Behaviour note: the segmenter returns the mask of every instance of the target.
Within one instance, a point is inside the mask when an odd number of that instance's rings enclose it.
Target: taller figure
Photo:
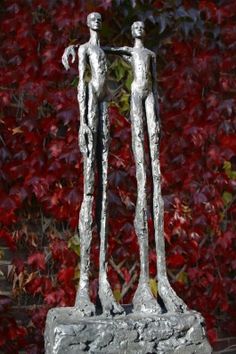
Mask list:
[[[138,286],[133,300],[134,310],[138,312],[155,313],[162,312],[149,287],[148,231],[147,212],[147,178],[145,162],[144,132],[146,126],[147,128],[153,184],[153,213],[157,259],[157,269],[158,291],[168,312],[183,312],[188,308],[185,304],[176,294],[170,285],[168,280],[166,268],[165,251],[164,230],[163,226],[164,214],[164,209],[163,200],[161,194],[161,177],[159,159],[160,125],[157,97],[158,98],[156,78],[156,54],[144,47],[143,40],[145,33],[144,22],[138,21],[133,23],[131,30],[134,41],[134,47],[110,48],[103,48],[109,53],[118,54],[131,64],[134,78],[131,87],[131,108],[130,115],[131,119],[132,141],[132,146],[136,167],[137,191],[137,198],[134,225],[138,240],[140,252],[140,277]]]
[[[100,46],[99,31],[101,30],[102,20],[100,13],[93,12],[89,14],[87,18],[87,23],[90,33],[90,38],[88,42],[80,46],[78,50],[79,64],[78,103],[79,101],[80,115],[79,144],[83,156],[84,172],[84,186],[83,201],[81,207],[79,218],[80,249],[81,253],[80,258],[80,279],[77,293],[75,306],[80,310],[83,315],[90,316],[95,313],[95,307],[89,298],[89,284],[90,254],[92,235],[92,227],[93,223],[92,214],[92,208],[94,201],[95,168],[97,164],[98,176],[98,180],[96,206],[96,214],[97,228],[100,235],[99,283],[99,295],[104,313],[111,314],[123,313],[123,308],[116,303],[109,283],[107,279],[106,268],[107,232],[107,182],[108,160],[109,134],[109,123],[106,98],[107,90],[106,84],[107,74],[107,63],[105,54]],[[77,46],[72,45],[65,49],[62,59],[63,64],[67,70],[69,66],[68,60],[71,55],[73,63],[75,59]],[[87,64],[90,70],[91,76],[90,82],[86,83],[85,78],[86,68]]]

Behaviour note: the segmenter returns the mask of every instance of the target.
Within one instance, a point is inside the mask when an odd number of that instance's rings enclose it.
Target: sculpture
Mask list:
[[[79,71],[80,75],[78,91],[78,99],[80,106],[80,131],[79,136],[80,148],[83,154],[84,164],[84,196],[79,219],[79,231],[81,239],[81,271],[80,282],[75,305],[86,315],[95,314],[95,309],[88,296],[88,286],[89,254],[92,235],[92,207],[94,188],[94,170],[97,139],[104,139],[100,142],[98,159],[101,185],[103,193],[99,201],[102,205],[97,206],[101,208],[100,221],[100,239],[99,296],[105,312],[110,313],[122,313],[122,308],[116,304],[107,279],[105,268],[105,259],[107,240],[106,221],[107,223],[106,201],[108,142],[109,136],[106,96],[106,80],[107,66],[104,52],[120,54],[127,61],[131,64],[134,76],[134,80],[131,86],[131,111],[132,145],[136,167],[137,191],[137,198],[134,224],[140,248],[140,280],[133,300],[134,312],[161,313],[161,309],[151,292],[149,285],[147,203],[147,194],[146,187],[147,183],[144,144],[144,127],[146,122],[148,132],[153,182],[153,212],[157,258],[158,291],[168,311],[182,312],[188,308],[170,286],[167,276],[165,261],[165,251],[163,227],[163,201],[161,195],[161,178],[159,162],[159,152],[160,126],[158,110],[156,75],[156,54],[143,46],[143,38],[145,34],[144,23],[139,21],[133,23],[131,30],[135,42],[134,47],[112,48],[106,47],[100,48],[98,33],[101,27],[101,16],[97,13],[93,13],[88,16],[88,26],[90,30],[90,38],[89,42],[79,47]],[[66,69],[69,69],[68,58],[71,54],[73,62],[75,59],[75,46],[70,46],[65,50],[62,61]],[[86,84],[84,80],[86,57],[88,58],[92,74],[92,78],[88,86],[88,90],[86,94]],[[105,297],[108,293],[109,300]],[[88,222],[84,223],[87,217]],[[104,284],[106,289],[104,294]]]
[[[149,287],[148,250],[147,198],[147,192],[146,188],[147,184],[144,143],[144,127],[147,126],[153,184],[153,214],[155,233],[157,260],[157,268],[158,292],[162,299],[168,311],[177,312],[183,312],[188,309],[184,302],[179,298],[171,287],[167,277],[165,255],[165,248],[163,224],[164,210],[163,202],[161,194],[161,178],[159,158],[160,124],[157,98],[158,96],[156,78],[156,54],[143,46],[143,39],[145,32],[144,22],[137,21],[132,24],[131,30],[134,41],[134,47],[110,48],[103,48],[107,52],[119,54],[130,63],[132,68],[134,79],[131,86],[131,111],[130,111],[132,135],[132,147],[136,166],[137,196],[136,208],[134,225],[138,239],[140,251],[140,278],[138,287],[134,296],[133,302],[135,311],[160,313],[161,309],[152,294]]]
[[[79,142],[84,162],[84,194],[79,219],[79,229],[81,241],[81,253],[80,282],[74,307],[55,308],[48,311],[45,334],[45,350],[46,354],[112,353],[146,354],[151,353],[167,354],[179,353],[211,354],[211,348],[206,338],[203,319],[199,313],[188,310],[184,302],[179,298],[171,287],[167,277],[165,258],[165,250],[163,226],[163,201],[161,195],[161,179],[159,161],[160,124],[158,112],[156,74],[156,57],[154,53],[143,46],[144,26],[143,22],[133,22],[132,33],[134,40],[134,47],[109,48],[100,48],[99,31],[101,27],[101,15],[97,13],[88,14],[87,22],[90,32],[90,41],[80,46],[70,46],[66,48],[62,59],[64,66],[68,69],[70,55],[74,63],[77,48],[79,56],[79,70],[78,99],[80,106],[80,119]],[[133,301],[133,313],[127,313],[114,299],[106,274],[107,218],[107,169],[109,134],[109,124],[107,111],[106,92],[107,62],[104,52],[120,55],[131,64],[134,76],[131,88],[131,112],[132,144],[136,168],[136,174],[138,189],[134,224],[140,248],[140,279]],[[146,173],[144,154],[144,125],[146,119],[153,183],[153,212],[157,258],[158,291],[164,303],[167,313],[163,314],[161,308],[149,289],[147,208]],[[97,204],[98,230],[100,234],[99,283],[99,295],[103,309],[102,315],[95,315],[95,305],[89,300],[88,275],[90,262],[89,257],[92,233],[92,205],[94,198],[94,179],[95,157],[98,161],[99,189]],[[84,78],[86,64],[90,64],[91,80],[87,85]]]
[[[69,68],[68,59],[71,54],[73,63],[75,59],[75,49],[78,48],[79,64],[78,100],[80,108],[80,118],[79,141],[80,149],[83,155],[84,171],[84,186],[83,201],[81,207],[79,218],[79,229],[81,250],[80,279],[75,304],[76,308],[80,310],[82,315],[89,316],[95,314],[95,307],[89,298],[89,278],[90,252],[92,236],[92,207],[94,199],[95,160],[97,160],[98,176],[98,196],[96,205],[98,233],[100,234],[99,279],[99,296],[104,312],[108,314],[121,314],[124,310],[115,300],[107,278],[106,269],[107,227],[107,180],[108,158],[109,134],[109,124],[106,97],[107,90],[106,86],[107,70],[107,64],[105,54],[100,45],[99,32],[101,29],[102,19],[99,13],[94,12],[88,15],[87,19],[87,23],[90,33],[90,38],[88,42],[80,46],[70,46],[66,48],[62,58],[63,65],[67,69]],[[87,63],[89,64],[91,73],[91,79],[87,85],[84,77]]]

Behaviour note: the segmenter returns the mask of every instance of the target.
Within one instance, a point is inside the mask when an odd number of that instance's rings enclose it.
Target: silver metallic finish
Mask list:
[[[82,315],[89,316],[95,314],[95,307],[89,298],[89,284],[90,254],[92,235],[92,227],[93,223],[92,214],[92,207],[94,202],[95,174],[95,162],[97,162],[98,176],[98,196],[96,202],[96,212],[97,226],[100,237],[99,280],[99,295],[103,310],[108,315],[113,315],[122,313],[123,309],[115,300],[109,283],[107,278],[106,267],[107,263],[106,259],[107,239],[107,181],[108,159],[109,137],[109,123],[106,98],[107,90],[106,84],[107,76],[107,63],[105,54],[100,45],[99,33],[102,23],[101,15],[98,13],[92,13],[88,15],[87,22],[90,32],[90,40],[78,48],[79,69],[78,99],[80,110],[80,118],[79,141],[80,149],[83,155],[84,171],[84,186],[83,201],[81,207],[79,218],[80,250],[81,248],[80,279],[76,299],[75,306],[80,310]],[[75,59],[77,46],[69,46],[64,52],[62,59],[63,65],[67,70],[69,67],[68,59],[71,55],[73,63]],[[86,64],[90,65],[91,79],[88,85],[85,81]]]
[[[165,354],[210,354],[212,350],[205,336],[204,321],[199,313],[192,311],[191,313],[177,314],[148,315],[144,314],[140,315],[134,314],[123,315],[112,318],[101,316],[80,318],[73,308],[58,308],[50,310],[47,317],[45,343],[45,354],[79,354],[83,353],[104,354],[146,354],[150,353]]]
[[[104,48],[105,52],[118,54],[131,64],[133,72],[134,79],[131,86],[131,111],[132,147],[134,155],[136,167],[137,191],[137,198],[134,224],[139,243],[140,253],[140,277],[138,287],[133,299],[134,311],[149,313],[160,313],[161,310],[151,292],[148,283],[149,279],[148,258],[148,234],[147,211],[147,179],[145,162],[144,133],[145,125],[147,127],[153,184],[153,212],[157,258],[157,270],[158,292],[164,303],[167,311],[176,312],[183,312],[188,309],[185,304],[176,294],[170,285],[167,276],[165,254],[165,247],[163,223],[164,217],[164,209],[163,200],[161,194],[161,178],[159,158],[160,127],[157,97],[158,98],[156,78],[156,54],[143,46],[143,38],[145,34],[144,23],[138,21],[133,23],[131,30],[134,41],[134,47],[108,48]]]
[[[207,340],[204,327],[204,320],[198,312],[188,310],[184,302],[179,298],[171,287],[167,277],[163,223],[164,209],[161,193],[161,178],[159,160],[159,151],[160,129],[157,98],[156,75],[156,57],[154,53],[143,46],[144,26],[143,22],[135,22],[132,27],[132,34],[135,40],[134,47],[110,48],[100,48],[98,33],[101,27],[101,16],[97,13],[93,13],[88,16],[88,26],[90,30],[90,40],[78,48],[79,60],[79,72],[78,99],[80,107],[80,119],[79,142],[84,162],[84,193],[79,220],[79,228],[81,243],[80,281],[75,306],[68,308],[55,308],[48,311],[45,333],[45,354],[77,354],[81,353],[122,354],[146,354],[150,353],[167,354],[210,354],[212,350]],[[107,62],[104,52],[120,54],[131,64],[134,76],[134,80],[131,87],[131,110],[132,146],[136,165],[137,191],[137,200],[134,224],[138,239],[140,251],[140,279],[133,301],[133,305],[122,307],[115,302],[106,274],[107,224],[107,171],[109,131],[106,97]],[[148,248],[147,201],[147,182],[144,145],[144,127],[147,127],[153,183],[153,215],[154,219],[158,275],[158,292],[164,302],[165,308],[163,312],[149,289]],[[97,207],[97,224],[100,235],[99,294],[103,309],[102,314],[91,317],[95,312],[95,307],[89,298],[89,284],[90,252],[92,233],[92,206],[94,199],[94,180],[95,160],[96,158],[99,177]],[[69,46],[65,51],[62,59],[65,69],[69,68],[68,60],[70,56],[75,60],[77,46]],[[85,68],[87,63],[90,67],[91,79],[89,83],[85,83]]]

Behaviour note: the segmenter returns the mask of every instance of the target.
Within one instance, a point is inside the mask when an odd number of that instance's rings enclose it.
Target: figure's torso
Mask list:
[[[91,79],[90,83],[91,83],[96,93],[98,98],[102,98],[106,92],[106,86],[107,72],[108,70],[106,57],[104,52],[100,46],[92,44],[88,42],[86,45],[86,52],[91,72]]]
[[[134,80],[132,84],[132,88],[133,87],[140,90],[141,91],[148,91],[152,90],[152,58],[154,54],[154,53],[149,50],[145,48],[133,48],[132,51],[132,58],[131,62],[134,76]]]

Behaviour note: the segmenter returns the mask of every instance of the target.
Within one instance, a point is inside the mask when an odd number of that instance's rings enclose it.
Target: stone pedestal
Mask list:
[[[117,316],[113,318],[100,315],[88,318],[81,317],[76,308],[54,308],[49,311],[47,318],[45,333],[45,354],[78,354],[82,353],[103,354],[149,354],[153,353],[164,354],[208,354],[212,353],[211,347],[206,338],[204,327],[204,321],[200,314],[194,311],[191,311],[184,314],[176,314],[148,315],[128,313],[127,315]]]

